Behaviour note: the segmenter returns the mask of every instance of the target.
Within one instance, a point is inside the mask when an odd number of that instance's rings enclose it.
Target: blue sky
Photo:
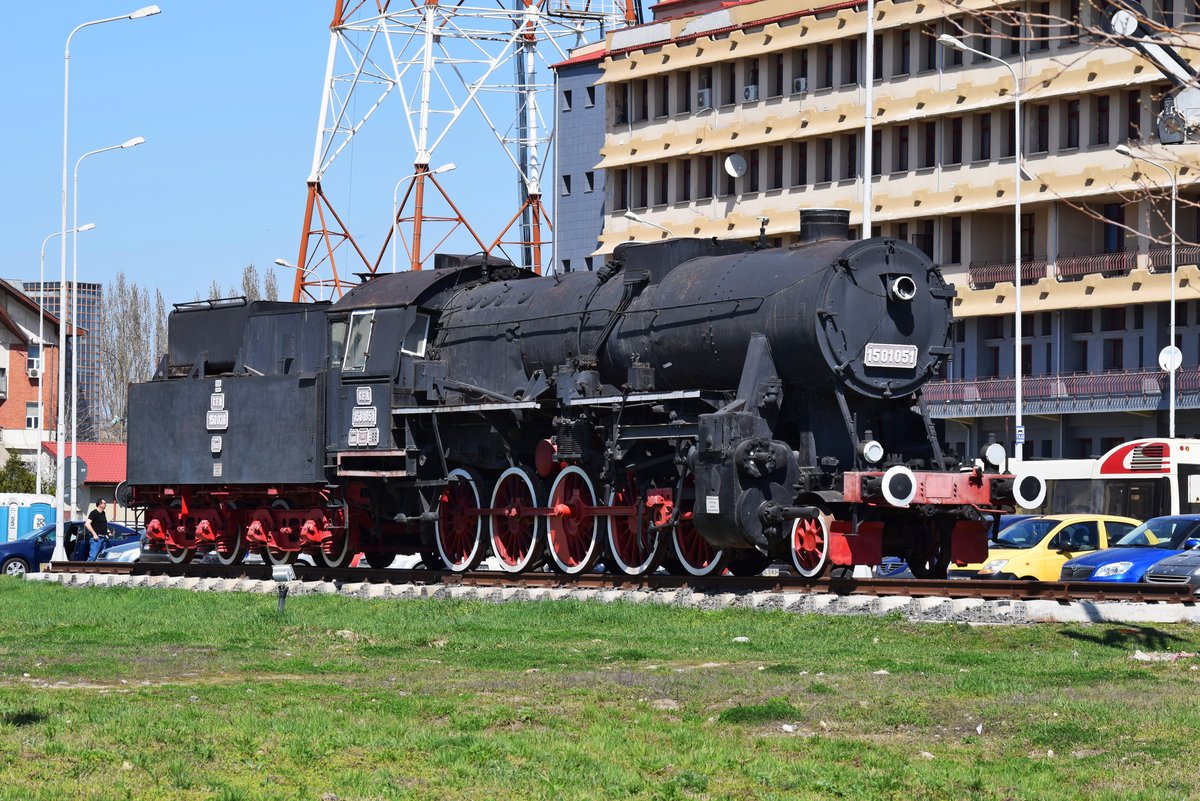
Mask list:
[[[92,156],[80,168],[79,222],[96,222],[97,230],[79,235],[79,280],[106,283],[119,271],[143,287],[162,290],[168,301],[184,301],[206,292],[215,278],[224,288],[238,283],[245,264],[271,270],[276,257],[296,261],[328,45],[333,0],[264,0],[234,5],[194,0],[159,0],[163,14],[86,28],[74,37],[71,49],[69,170],[83,153],[143,135],[146,145]],[[6,162],[0,212],[7,251],[2,276],[36,281],[42,238],[59,229],[62,161],[63,53],[67,33],[81,22],[126,14],[147,3],[142,0],[70,0],[32,5],[19,26],[10,25],[0,57],[6,118],[0,137]],[[367,252],[377,254],[387,229],[394,183],[411,172],[412,144],[398,112],[369,122],[351,155],[337,162],[325,185]],[[473,125],[456,125],[454,138],[433,155],[432,167],[453,161],[459,168],[439,177],[489,242],[515,210],[515,182],[489,132]],[[46,249],[47,279],[59,276],[57,238]],[[281,295],[290,296],[291,273],[278,271]],[[444,249],[465,251],[468,243],[452,239]]]

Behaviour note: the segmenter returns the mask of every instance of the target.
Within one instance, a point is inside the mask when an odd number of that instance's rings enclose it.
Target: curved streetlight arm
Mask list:
[[[644,225],[656,228],[666,233],[670,236],[673,236],[673,232],[666,227],[646,219],[631,210],[626,210],[622,216],[626,219]]]

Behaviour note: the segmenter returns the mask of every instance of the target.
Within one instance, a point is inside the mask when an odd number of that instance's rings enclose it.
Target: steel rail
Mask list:
[[[767,592],[851,595],[968,598],[987,600],[1132,601],[1147,603],[1197,603],[1197,599],[1187,586],[1132,583],[1055,582],[1037,581],[825,578],[811,583],[793,576],[711,577],[660,575],[633,577],[607,573],[571,576],[555,573],[510,574],[485,570],[464,574],[442,571],[352,568],[293,565],[297,581],[409,584],[506,588],[573,588],[597,590],[692,591],[731,593]],[[225,565],[208,564],[59,562],[51,564],[51,573],[272,580],[272,565]]]

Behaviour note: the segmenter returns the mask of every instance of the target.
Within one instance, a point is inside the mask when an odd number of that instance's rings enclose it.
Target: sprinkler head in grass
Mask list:
[[[288,583],[295,579],[295,573],[291,565],[277,565],[272,568],[272,578],[277,583],[278,593],[278,614],[282,615],[284,611],[285,603],[288,592]]]

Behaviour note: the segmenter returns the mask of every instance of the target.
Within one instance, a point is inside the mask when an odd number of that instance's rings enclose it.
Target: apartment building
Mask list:
[[[6,453],[16,452],[32,467],[40,451],[42,442],[52,435],[57,399],[56,379],[59,321],[53,314],[45,314],[40,321],[38,304],[8,282],[0,280],[0,443]]]
[[[67,302],[69,310],[74,311],[74,288],[78,293],[78,315],[77,326],[80,330],[77,349],[69,344],[68,359],[72,358],[74,352],[78,352],[78,388],[77,409],[79,436],[80,440],[94,440],[97,436],[97,423],[100,417],[103,342],[102,319],[103,286],[99,283],[67,282]],[[60,315],[60,281],[25,281],[23,285],[24,291],[36,302],[41,302],[50,314]]]
[[[1012,444],[1016,228],[1021,248],[1023,407],[1027,456],[1093,456],[1116,440],[1167,433],[1167,383],[1156,357],[1169,340],[1169,181],[1166,172],[1115,153],[1119,143],[1179,170],[1176,343],[1184,354],[1177,395],[1179,434],[1200,434],[1200,253],[1200,188],[1192,185],[1200,162],[1193,149],[1157,145],[1153,123],[1169,85],[1155,67],[1135,52],[1099,42],[1086,33],[1100,24],[1092,7],[1074,0],[1024,3],[1028,17],[996,16],[1005,6],[975,0],[930,3],[878,1],[873,54],[872,234],[904,238],[932,256],[958,290],[954,352],[943,376],[926,391],[934,413],[946,421],[946,439],[963,456],[975,453],[991,433]],[[764,219],[768,238],[783,246],[797,241],[800,208],[849,208],[856,236],[861,234],[864,179],[865,6],[772,0],[720,3],[703,0],[665,0],[654,7],[655,22],[608,35],[599,83],[605,96],[605,138],[599,160],[559,160],[559,174],[588,168],[605,175],[604,221],[594,262],[624,241],[683,236],[755,238]],[[1021,78],[1022,215],[1014,215],[1016,123],[1011,69]],[[1169,1],[1153,11],[1164,24],[1189,29],[1197,7]],[[986,57],[937,45],[941,33],[953,34]],[[737,176],[724,168],[729,157],[746,168]]]

